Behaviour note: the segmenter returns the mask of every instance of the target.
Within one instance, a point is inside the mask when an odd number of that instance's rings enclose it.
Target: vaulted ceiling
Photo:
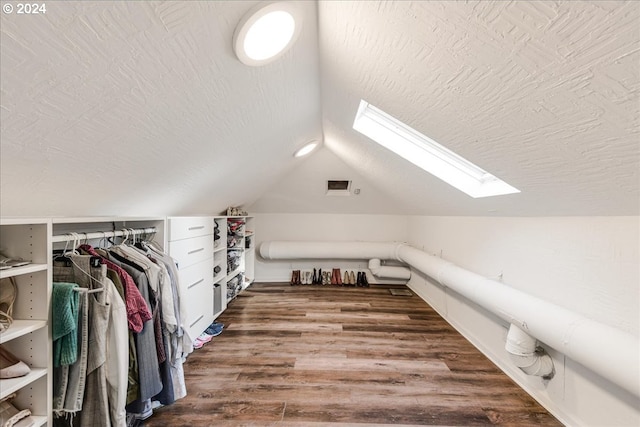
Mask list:
[[[638,215],[640,201],[640,6],[635,2],[405,2],[343,1],[299,2],[304,18],[300,39],[284,57],[263,67],[248,67],[238,61],[231,47],[235,25],[256,2],[240,1],[178,2],[48,2],[45,15],[1,14],[0,207],[2,216],[216,214],[229,205],[243,205],[253,212],[322,212],[456,215]],[[521,190],[519,194],[474,200],[351,130],[359,100],[367,100]],[[350,179],[361,194],[340,198],[324,196],[326,179]],[[294,159],[293,152],[312,138],[323,141],[323,146],[308,158]]]

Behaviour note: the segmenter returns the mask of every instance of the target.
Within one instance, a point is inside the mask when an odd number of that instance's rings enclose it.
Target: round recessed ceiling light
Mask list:
[[[283,55],[295,42],[300,32],[301,24],[301,16],[295,3],[286,2],[267,3],[261,3],[247,13],[239,23],[234,34],[233,44],[235,52],[241,62],[251,66],[258,66],[266,64]]]
[[[294,153],[294,157],[299,158],[297,157],[302,157],[310,153],[315,150],[315,148],[319,145],[318,141],[311,141],[299,149]]]

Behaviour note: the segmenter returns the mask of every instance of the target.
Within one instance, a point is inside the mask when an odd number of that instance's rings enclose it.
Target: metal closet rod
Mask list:
[[[65,234],[52,236],[52,243],[62,242],[66,242],[80,239],[81,240],[96,239],[137,235],[144,234],[152,234],[157,232],[156,227],[150,227],[146,228],[128,228],[119,230],[94,232],[87,233],[81,232],[67,233]]]

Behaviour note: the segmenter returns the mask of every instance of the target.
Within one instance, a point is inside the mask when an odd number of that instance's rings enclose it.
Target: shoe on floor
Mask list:
[[[222,333],[224,326],[225,325],[213,322],[204,332],[204,333],[210,336],[214,337],[219,335]]]

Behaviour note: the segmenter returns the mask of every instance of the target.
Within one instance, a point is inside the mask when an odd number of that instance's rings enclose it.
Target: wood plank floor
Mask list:
[[[274,425],[299,426],[349,426],[353,425],[390,426],[438,425],[443,426],[562,426],[559,422],[514,383],[440,317],[430,306],[417,296],[403,297],[390,295],[387,287],[349,288],[326,286],[290,286],[286,284],[254,284],[234,300],[218,320],[226,325],[224,332],[203,348],[194,352],[184,365],[188,396],[170,406],[158,409],[144,424],[148,426],[251,426]]]

